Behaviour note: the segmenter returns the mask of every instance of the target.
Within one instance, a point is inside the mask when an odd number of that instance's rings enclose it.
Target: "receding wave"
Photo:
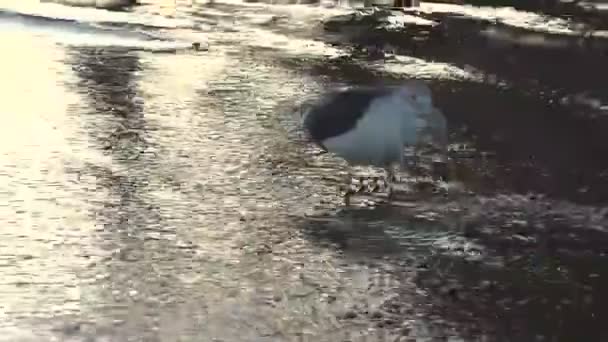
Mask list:
[[[111,27],[105,27],[101,24],[87,23],[66,19],[60,19],[43,16],[22,14],[10,11],[0,11],[0,31],[18,31],[46,37],[60,44],[83,46],[91,46],[112,47],[154,51],[177,50],[191,47],[191,42],[179,41],[156,35],[140,30],[134,30],[129,28]]]
[[[189,28],[194,26],[194,21],[183,19],[168,18],[158,15],[150,15],[135,13],[110,11],[100,9],[80,7],[75,7],[52,3],[42,3],[25,0],[9,0],[0,2],[0,10],[25,15],[44,17],[51,19],[59,19],[83,22],[110,23],[116,23],[137,25],[161,28]]]

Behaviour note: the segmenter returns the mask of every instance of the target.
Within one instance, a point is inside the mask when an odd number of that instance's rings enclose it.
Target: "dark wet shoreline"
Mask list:
[[[575,51],[520,47],[516,49],[510,46],[493,48],[482,38],[461,40],[460,36],[475,32],[471,27],[463,32],[455,26],[449,37],[436,38],[433,30],[422,43],[411,40],[422,30],[412,25],[412,34],[408,27],[403,31],[390,32],[376,27],[372,20],[358,36],[347,35],[345,44],[374,51],[388,45],[398,53],[411,54],[415,57],[473,67],[479,72],[507,82],[506,88],[486,80],[482,85],[477,82],[429,80],[438,102],[450,122],[452,132],[465,127],[465,137],[473,142],[479,149],[495,152],[498,159],[495,178],[509,182],[502,185],[503,189],[520,193],[537,192],[588,204],[608,202],[608,158],[600,158],[608,152],[608,145],[602,133],[608,129],[608,119],[599,108],[586,108],[580,105],[569,104],[564,99],[591,88],[595,88],[600,100],[608,100],[602,93],[604,76],[599,71],[608,57]],[[375,75],[345,60],[318,65],[321,73],[334,73],[336,78],[359,82],[371,83],[391,75]],[[461,98],[474,98],[476,101],[462,101]],[[567,68],[563,65],[576,65],[580,67]],[[489,187],[502,187],[498,182]],[[332,32],[332,41],[336,39],[336,32]]]

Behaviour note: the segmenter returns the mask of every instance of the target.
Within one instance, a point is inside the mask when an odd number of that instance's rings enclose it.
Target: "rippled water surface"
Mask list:
[[[273,4],[233,1],[149,1],[126,12],[114,12],[30,1],[4,1],[0,6],[0,95],[0,260],[0,341],[596,341],[606,341],[608,230],[608,159],[605,80],[606,45],[598,31],[584,42],[578,35],[577,20],[512,9],[424,3],[418,12],[371,15],[328,4]],[[409,181],[410,189],[388,205],[382,194],[362,195],[345,208],[338,190],[352,169],[337,157],[317,154],[299,129],[298,105],[329,87],[397,80],[410,77],[427,79],[450,126],[449,183]],[[378,170],[356,168],[357,175],[374,175]],[[200,42],[203,50],[192,50],[192,42]]]

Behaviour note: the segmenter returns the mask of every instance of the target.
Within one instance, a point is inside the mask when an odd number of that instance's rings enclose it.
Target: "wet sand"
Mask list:
[[[0,15],[1,43],[4,47],[0,87],[6,99],[0,106],[5,119],[0,150],[0,198],[2,202],[0,258],[2,265],[0,341],[391,341],[604,341],[608,336],[605,322],[607,245],[606,186],[605,97],[602,86],[603,42],[580,47],[573,35],[541,32],[566,30],[558,20],[533,21],[537,31],[521,26],[532,16],[517,11],[497,25],[471,18],[449,19],[450,11],[424,7],[415,26],[396,18],[387,29],[376,21],[331,24],[351,10],[310,5],[273,5],[225,1],[211,4],[145,4],[127,12],[91,12],[86,9],[19,7],[18,12],[30,21],[16,28],[14,16]],[[410,77],[427,79],[449,123],[452,152],[449,167],[452,190],[446,193],[422,191],[386,205],[381,194],[359,197],[352,207],[344,207],[338,191],[349,166],[334,156],[317,156],[304,138],[293,110],[304,98],[338,85],[395,81]],[[208,52],[183,48],[195,40],[209,46]]]

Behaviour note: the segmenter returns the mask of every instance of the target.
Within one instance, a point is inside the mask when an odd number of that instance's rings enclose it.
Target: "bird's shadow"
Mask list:
[[[446,203],[445,199],[438,196],[434,199],[425,194],[424,204],[419,203],[411,196],[407,199],[402,201],[396,200],[390,201],[379,199],[374,196],[366,195],[362,198],[368,199],[361,205],[344,205],[335,209],[324,210],[297,218],[299,230],[309,239],[320,245],[338,249],[346,256],[356,258],[384,258],[388,256],[402,256],[411,252],[412,242],[417,236],[444,236],[448,234],[454,234],[450,227],[439,221],[434,219],[433,213],[426,210],[432,206],[441,206],[441,203]]]

